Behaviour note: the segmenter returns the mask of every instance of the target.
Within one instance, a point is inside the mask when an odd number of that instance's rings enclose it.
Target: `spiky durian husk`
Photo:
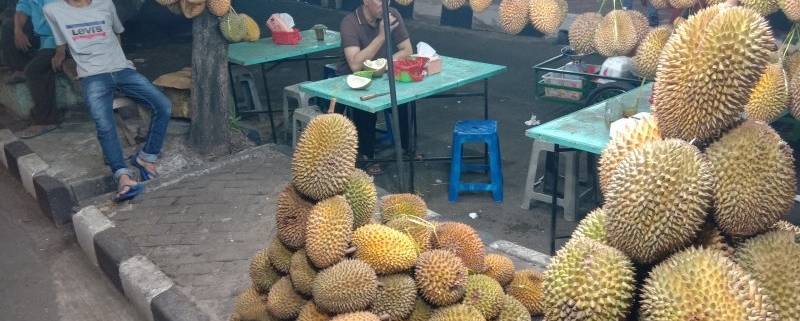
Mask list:
[[[797,226],[789,222],[784,220],[780,220],[772,227],[772,230],[774,230],[789,231],[795,233],[796,235],[800,235],[800,226]]]
[[[594,37],[595,48],[599,54],[609,57],[626,55],[634,49],[639,39],[638,33],[632,20],[630,15],[624,10],[613,10],[606,15],[600,22],[597,27]]]
[[[800,22],[800,0],[778,0],[779,7],[783,12],[787,18],[793,22]]]
[[[299,294],[294,289],[288,276],[284,276],[273,285],[267,297],[266,305],[269,311],[274,317],[281,319],[287,319],[296,318],[298,314],[307,301]]]
[[[715,180],[714,195],[715,220],[722,231],[728,234],[738,236],[750,236],[766,231],[791,209],[794,203],[796,181],[792,149],[772,128],[762,122],[748,121],[724,135],[721,139],[708,147],[706,151]]]
[[[458,222],[445,222],[437,225],[434,235],[434,244],[435,248],[448,250],[460,257],[466,267],[473,271],[481,273],[486,269],[484,262],[485,254],[484,245],[478,233],[471,226]]]
[[[594,46],[594,34],[597,27],[602,18],[601,14],[594,12],[589,12],[578,15],[570,26],[568,35],[570,46],[576,53],[583,54],[593,53],[595,51]]]
[[[792,232],[786,231],[771,231],[747,240],[736,252],[735,261],[756,280],[766,295],[775,306],[780,320],[800,320],[800,268],[800,238]]]
[[[800,74],[800,50],[796,50],[787,56],[784,60],[784,64],[783,66],[786,72],[786,77],[790,82],[796,75]],[[777,51],[778,54],[782,53],[781,51]]]
[[[673,21],[672,24],[675,29],[682,25],[682,24],[686,22],[686,19],[682,17],[678,16],[680,17],[676,17]]]
[[[304,295],[311,295],[311,290],[318,271],[313,266],[308,258],[304,249],[301,249],[294,253],[292,257],[289,272],[291,282],[296,291]]]
[[[245,36],[243,37],[243,41],[253,42],[259,40],[261,32],[259,27],[255,20],[248,15],[242,13],[241,15],[244,21],[245,29]]]
[[[386,226],[378,224],[367,224],[354,231],[352,237],[352,245],[356,247],[355,257],[362,260],[370,265],[378,274],[382,275],[402,272],[412,268],[418,257],[418,252],[414,240],[406,234]]]
[[[649,115],[637,121],[634,125],[625,128],[616,135],[612,137],[606,147],[601,154],[598,165],[599,167],[598,172],[601,191],[606,192],[610,183],[612,175],[617,168],[620,162],[626,157],[628,153],[640,147],[646,143],[653,141],[661,140],[661,135],[655,117]]]
[[[735,251],[733,247],[729,245],[725,238],[715,224],[708,222],[698,234],[694,244],[696,247],[705,248],[716,250],[723,252],[726,257],[732,257]]]
[[[485,256],[485,264],[487,267],[485,274],[495,279],[503,286],[505,286],[513,280],[515,270],[513,261],[509,258],[505,256],[496,254],[489,254]]]
[[[268,310],[265,296],[262,295],[255,289],[251,287],[245,290],[237,296],[234,307],[234,312],[231,320],[246,321],[273,321],[274,319]]]
[[[653,5],[656,9],[665,9],[670,7],[669,1],[667,0],[650,0],[649,3]]]
[[[319,308],[332,313],[346,313],[360,311],[369,307],[378,292],[378,280],[375,271],[366,263],[357,259],[346,259],[329,268],[321,271],[313,283],[312,294],[315,302]]]
[[[653,90],[654,113],[664,137],[679,138],[688,141],[706,142],[718,136],[724,131],[738,124],[742,119],[745,101],[767,62],[774,40],[765,19],[750,9],[718,5],[701,10],[675,31],[663,49],[655,84]]]
[[[426,301],[439,306],[444,306],[453,304],[461,300],[464,294],[468,274],[468,270],[463,264],[461,259],[450,251],[444,250],[431,250],[421,254],[418,259],[415,268],[415,280],[420,294]]]
[[[229,12],[230,8],[230,0],[207,0],[207,4],[209,12],[216,16],[222,17]]]
[[[409,6],[412,2],[413,4],[413,0],[395,0],[396,3],[402,6]]]
[[[433,313],[429,321],[484,321],[486,320],[476,308],[465,304],[457,304],[437,309]]]
[[[333,317],[328,314],[317,307],[313,300],[309,300],[302,308],[298,314],[297,321],[328,321]]]
[[[510,34],[517,34],[522,31],[529,21],[529,2],[526,0],[501,0],[498,11],[499,23],[503,31]]]
[[[459,8],[465,5],[466,4],[466,0],[442,0],[442,3],[446,9],[450,10],[454,10]]]
[[[770,64],[764,70],[761,76],[750,94],[748,101],[745,107],[748,119],[764,121],[769,124],[776,119],[785,111],[789,101],[788,81],[784,75],[784,69],[778,64]]]
[[[191,1],[187,0],[180,0],[180,4],[181,10],[185,18],[190,19],[197,17],[205,11],[206,5],[205,0],[195,3]]]
[[[484,11],[490,7],[492,3],[492,0],[469,0],[469,4],[474,13],[479,13]]]
[[[790,101],[790,112],[795,119],[800,119],[800,77],[796,76],[791,80],[789,87]]]
[[[516,299],[525,306],[531,315],[543,315],[545,301],[543,285],[544,279],[544,275],[537,271],[531,269],[527,269],[516,272],[513,279],[505,288],[506,293]]]
[[[345,189],[352,173],[354,171],[357,151],[357,134],[354,124],[347,118],[339,113],[319,115],[310,121],[300,137],[292,159],[292,181],[295,188],[301,193],[315,200],[322,200],[342,193]]]
[[[402,217],[389,221],[386,225],[407,235],[414,240],[417,250],[420,254],[432,248],[433,235],[435,227],[433,223],[427,221],[421,218],[411,217]]]
[[[686,142],[675,139],[650,142],[631,152],[625,157],[612,175],[604,207],[606,218],[607,243],[630,256],[633,261],[640,263],[651,263],[662,259],[692,242],[705,221],[707,210],[711,207],[713,182],[710,165],[696,147]]]
[[[377,191],[373,181],[373,177],[369,175],[361,169],[356,169],[353,173],[345,189],[344,195],[351,207],[354,217],[354,223],[353,230],[370,222],[375,211],[377,203]]]
[[[672,29],[668,26],[661,26],[651,30],[644,38],[638,47],[634,58],[634,62],[637,69],[642,77],[650,79],[655,78],[660,56],[663,49],[672,33]]]
[[[577,239],[581,237],[586,237],[602,244],[606,244],[606,232],[605,228],[606,214],[602,208],[597,208],[589,213],[585,218],[581,220],[572,235],[570,239]]]
[[[697,0],[668,0],[670,6],[674,8],[683,9],[691,7],[695,4]]]
[[[532,321],[531,316],[526,307],[518,300],[513,297],[509,295],[503,295],[500,300],[499,307],[500,313],[495,321]]]
[[[639,11],[635,10],[625,10],[631,18],[632,23],[637,34],[637,44],[641,42],[647,35],[650,31],[649,21],[645,15]]]
[[[378,280],[380,284],[376,297],[372,304],[370,311],[379,316],[387,315],[390,317],[385,321],[400,321],[409,316],[414,309],[417,296],[417,292],[416,285],[412,277],[407,274],[394,274],[388,276],[380,277]]]
[[[245,23],[241,16],[237,14],[231,10],[226,14],[220,18],[219,25],[220,30],[224,37],[227,41],[232,43],[239,42],[244,38],[246,31]]]
[[[336,196],[318,203],[313,208],[308,218],[306,230],[306,253],[314,265],[318,268],[326,268],[331,266],[343,259],[350,243],[352,235],[353,218],[352,211],[343,196]]]
[[[563,0],[530,0],[529,16],[530,20],[535,29],[547,35],[553,35],[558,32],[560,26],[566,17],[567,9],[567,3]]]
[[[251,259],[249,267],[249,274],[254,289],[261,293],[266,294],[270,288],[280,277],[277,270],[276,271],[270,262],[267,248],[265,248],[256,252]]]
[[[755,281],[740,267],[731,260],[725,257],[721,251],[691,248],[672,256],[654,268],[650,273],[643,288],[641,303],[641,316],[643,320],[654,321],[694,320],[700,315],[702,320],[716,321],[731,320],[750,320],[775,321],[775,308]],[[699,285],[703,291],[698,290]]]
[[[275,219],[278,238],[289,247],[295,249],[302,248],[305,244],[305,234],[307,218],[314,204],[298,193],[291,184],[288,184],[282,192],[278,195],[277,202],[276,219]]]

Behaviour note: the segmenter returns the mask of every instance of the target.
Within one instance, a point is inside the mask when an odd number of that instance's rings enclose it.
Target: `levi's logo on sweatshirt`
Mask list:
[[[103,28],[105,21],[101,20],[99,21],[95,21],[84,23],[78,24],[66,25],[66,27],[71,33],[72,39],[76,41],[85,40],[91,40],[98,37],[105,37],[106,33]]]

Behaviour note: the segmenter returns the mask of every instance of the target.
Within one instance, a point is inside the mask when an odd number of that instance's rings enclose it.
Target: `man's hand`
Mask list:
[[[51,60],[51,65],[54,72],[58,72],[62,69],[62,65],[65,59],[65,51],[63,50],[58,50],[61,48],[57,49],[54,55]]]
[[[394,14],[390,13],[389,16],[389,20],[390,30],[393,31],[399,24],[399,22],[394,15]],[[379,26],[379,37],[384,38],[385,38],[385,34],[384,25],[382,20],[378,20]]]
[[[14,36],[14,40],[16,48],[22,51],[28,51],[32,46],[28,37],[22,30],[16,30],[16,27],[15,29]]]

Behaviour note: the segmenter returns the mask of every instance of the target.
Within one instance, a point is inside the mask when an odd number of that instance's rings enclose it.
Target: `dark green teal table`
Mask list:
[[[416,101],[432,98],[469,97],[481,96],[484,100],[484,119],[488,119],[488,79],[507,70],[507,66],[498,65],[478,62],[450,57],[442,56],[442,72],[426,77],[421,81],[409,83],[396,82],[397,104],[409,103],[411,116],[410,121],[413,131],[409,152],[413,156],[406,160],[410,165],[409,178],[412,191],[414,190],[414,161],[431,161],[450,160],[452,157],[429,157],[418,159],[415,155],[415,149],[417,137],[416,116]],[[300,85],[301,90],[315,96],[330,100],[335,99],[337,103],[368,112],[373,113],[390,110],[391,106],[390,95],[385,95],[364,101],[359,97],[372,94],[389,93],[388,75],[384,75],[380,78],[375,79],[367,89],[357,90],[349,88],[346,83],[346,76],[341,76]],[[442,94],[442,93],[479,81],[484,81],[483,92]],[[395,160],[372,160],[378,162],[386,162]],[[400,159],[402,155],[396,155],[396,159]]]
[[[325,40],[317,42],[314,30],[301,31],[302,39],[297,45],[278,45],[273,42],[271,37],[252,42],[242,42],[229,45],[228,52],[229,69],[231,84],[235,84],[233,73],[234,66],[243,66],[260,65],[267,99],[267,111],[261,110],[260,106],[260,102],[257,93],[251,93],[254,106],[254,110],[240,111],[235,107],[236,101],[235,90],[232,90],[234,101],[234,110],[236,114],[257,114],[268,113],[272,132],[273,142],[277,143],[272,112],[271,99],[268,88],[267,73],[283,62],[305,60],[307,80],[311,81],[311,75],[309,61],[327,59],[338,58],[338,56],[327,56],[312,58],[308,57],[311,54],[339,48],[341,44],[341,38],[339,32],[326,30]],[[264,66],[268,63],[274,63],[268,69]]]

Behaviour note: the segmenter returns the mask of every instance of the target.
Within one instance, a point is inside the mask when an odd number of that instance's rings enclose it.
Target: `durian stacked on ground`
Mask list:
[[[665,43],[656,74],[652,109],[654,113],[612,137],[600,160],[600,181],[606,202],[581,221],[568,242],[557,253],[544,275],[544,314],[547,321],[604,320],[686,321],[691,320],[800,320],[800,228],[782,220],[794,204],[796,175],[792,150],[771,127],[746,106],[758,100],[767,105],[779,97],[754,97],[764,83],[779,83],[781,66],[769,63],[768,58],[774,48],[771,30],[760,14],[749,8],[718,5],[700,11],[677,28]]]
[[[292,159],[292,180],[278,197],[275,226],[277,230],[267,247],[257,252],[251,259],[249,275],[252,284],[237,297],[231,320],[242,321],[290,320],[307,321],[337,320],[342,321],[530,321],[533,315],[541,314],[543,305],[542,274],[533,270],[516,271],[512,260],[505,256],[487,253],[477,231],[465,224],[451,221],[437,222],[425,220],[429,212],[424,199],[412,194],[391,194],[378,199],[372,177],[355,167],[357,139],[355,126],[340,114],[324,114],[313,119],[301,135]]]
[[[246,14],[242,13],[238,13],[231,7],[231,0],[157,0],[158,3],[166,7],[172,12],[176,14],[182,14],[188,19],[192,19],[200,15],[207,9],[213,15],[219,17],[219,28],[223,36],[228,42],[233,43],[245,41],[250,42],[257,41],[260,37],[260,28],[253,18]]]
[[[568,10],[568,3],[564,0],[501,0],[498,12],[498,19],[501,29],[505,32],[511,34],[518,34],[530,23],[534,29],[550,37],[555,36],[566,17]],[[470,0],[470,4],[474,11],[476,7],[482,11],[491,4],[491,1],[485,0]],[[443,0],[444,3],[458,1],[456,0]]]

